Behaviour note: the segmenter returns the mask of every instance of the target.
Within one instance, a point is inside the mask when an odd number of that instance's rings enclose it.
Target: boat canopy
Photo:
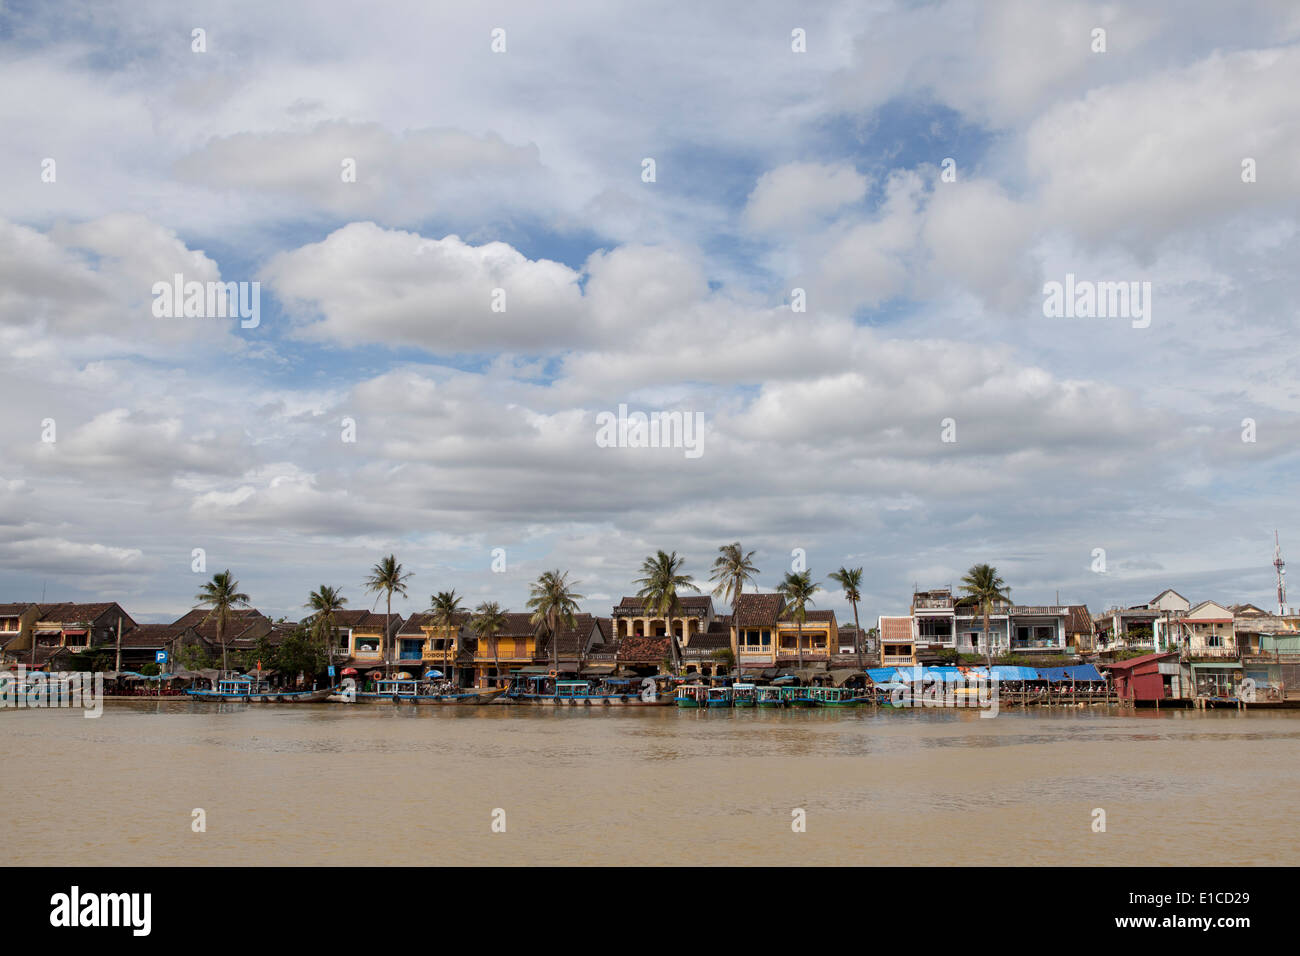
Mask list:
[[[1008,665],[994,665],[991,669],[992,676],[1000,681],[1035,681],[1045,679],[1042,675],[1042,671],[1034,668]]]

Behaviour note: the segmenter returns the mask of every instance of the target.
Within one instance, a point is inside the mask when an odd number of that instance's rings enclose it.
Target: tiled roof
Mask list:
[[[678,602],[683,610],[705,610],[712,607],[712,599],[709,595],[692,596],[678,596]],[[639,611],[645,606],[645,600],[641,598],[624,596],[615,610],[630,611]]]
[[[690,649],[713,650],[731,648],[730,628],[724,629],[709,628],[711,629],[691,636],[689,644]]]
[[[524,612],[507,612],[504,616],[506,620],[505,626],[497,636],[502,637],[524,637],[535,636],[536,628],[531,622],[531,614]]]
[[[672,653],[669,638],[628,637],[623,639],[619,648],[617,659],[620,663],[638,663],[655,664],[671,659]]]
[[[834,618],[834,610],[823,610],[805,609],[805,622],[831,622]],[[787,608],[780,618],[781,622],[787,622],[794,623],[794,618],[791,609]]]
[[[91,603],[80,603],[66,602],[39,606],[38,620],[62,624],[94,622],[111,610],[119,607],[113,602]],[[130,617],[121,612],[126,617]]]
[[[433,626],[433,614],[428,612],[411,613],[397,633],[402,636],[423,637],[424,633],[421,629],[422,626]]]
[[[246,649],[254,646],[258,638],[271,632],[272,622],[258,610],[251,608],[231,609],[226,638],[227,647],[233,649]],[[173,623],[173,627],[192,627],[206,642],[217,643],[217,628],[215,620],[204,622],[211,610],[205,608],[195,608]]]
[[[166,624],[143,624],[123,633],[121,643],[122,648],[162,648],[186,633],[190,628]]]
[[[784,598],[778,594],[758,594],[742,593],[737,600],[732,618],[738,627],[752,627],[775,626],[779,614],[784,604]]]
[[[377,612],[365,609],[347,609],[334,612],[335,626],[347,628],[384,628],[386,621],[389,625],[389,633],[399,633],[403,625],[402,615],[394,613],[390,618],[382,611]]]
[[[10,617],[19,616],[27,611],[27,609],[34,605],[30,602],[24,603],[0,603],[0,617]]]
[[[912,635],[911,618],[906,616],[881,616],[880,621],[880,641],[912,641]]]
[[[600,631],[601,639],[603,643],[609,644],[614,641],[614,631],[612,618],[606,617],[596,617],[595,621]]]
[[[1071,633],[1086,632],[1090,633],[1093,631],[1092,618],[1085,605],[1073,605],[1068,607],[1069,614],[1067,618],[1066,627],[1067,631]]]
[[[557,643],[559,659],[577,658],[580,644],[588,639],[596,625],[595,617],[588,613],[574,614],[574,626],[569,628],[561,627]],[[542,657],[550,657],[552,653],[550,635],[544,635],[538,643],[537,654]]]

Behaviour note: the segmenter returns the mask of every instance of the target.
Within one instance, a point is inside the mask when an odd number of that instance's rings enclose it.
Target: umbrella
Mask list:
[[[429,679],[441,678],[444,676],[441,671],[431,669],[425,673],[424,678]]]
[[[355,675],[359,673],[356,668],[349,667],[342,670],[341,673],[343,675]]]

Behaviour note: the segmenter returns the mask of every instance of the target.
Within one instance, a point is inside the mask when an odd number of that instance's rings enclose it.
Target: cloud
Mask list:
[[[759,230],[796,228],[863,199],[867,193],[868,179],[848,164],[828,164],[796,161],[771,170],[761,176],[750,195],[743,214],[750,227]]]

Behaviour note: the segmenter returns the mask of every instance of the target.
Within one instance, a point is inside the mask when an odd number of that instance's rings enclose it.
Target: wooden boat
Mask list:
[[[678,687],[676,693],[676,705],[680,708],[698,708],[707,706],[707,695],[709,688],[702,684],[683,684]]]
[[[844,707],[855,707],[869,699],[865,697],[859,697],[852,689],[837,687],[815,687],[807,689],[814,706],[839,708]]]
[[[732,706],[739,708],[751,708],[756,706],[758,689],[753,683],[737,683],[732,685],[731,690]]]
[[[336,686],[307,691],[297,691],[272,689],[267,681],[244,677],[217,680],[215,687],[210,689],[187,689],[184,694],[198,700],[208,702],[230,701],[256,703],[306,703],[323,702],[339,690]]]
[[[782,688],[775,686],[760,686],[755,688],[755,702],[758,707],[773,708],[779,708],[786,705],[781,692]]]
[[[731,707],[733,703],[732,698],[732,689],[729,687],[708,687],[705,698],[705,707],[712,708]]]
[[[428,684],[412,679],[386,679],[375,681],[375,690],[355,693],[355,703],[409,703],[417,705],[480,705],[489,703],[506,693],[506,688],[476,689],[466,689],[448,693],[431,693]]]

